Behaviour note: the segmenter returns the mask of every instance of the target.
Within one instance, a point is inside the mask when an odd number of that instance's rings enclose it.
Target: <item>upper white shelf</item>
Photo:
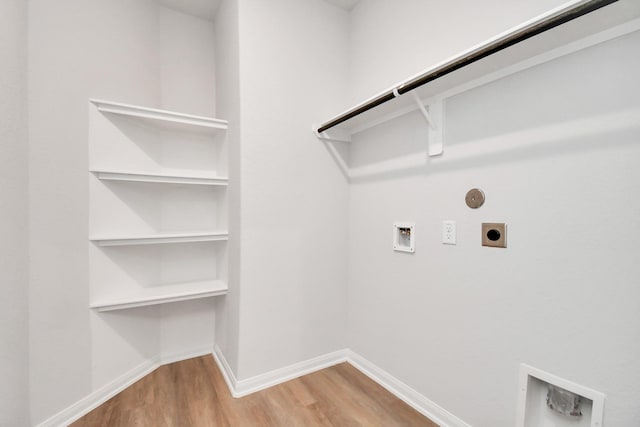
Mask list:
[[[428,68],[424,71],[360,103],[314,127],[315,134],[321,139],[348,142],[352,135],[376,125],[420,108],[416,102],[416,98],[428,106],[431,102],[440,102],[444,99],[471,88],[553,59],[640,29],[640,0],[575,0],[522,24]]]
[[[228,290],[228,286],[225,282],[218,280],[206,280],[208,281],[188,282],[169,285],[148,287],[138,289],[127,293],[115,295],[93,302],[90,307],[99,311],[108,311],[117,310],[182,301],[222,295],[226,294]]]
[[[208,117],[187,114],[146,107],[137,106],[115,102],[93,99],[91,101],[97,108],[101,112],[141,118],[153,122],[157,125],[178,129],[190,128],[199,129],[206,129],[210,131],[225,130],[228,128],[228,122],[224,120]]]
[[[98,179],[103,180],[125,181],[134,182],[160,183],[177,184],[203,185],[218,186],[224,186],[228,185],[228,178],[208,175],[185,175],[163,174],[127,171],[103,170],[92,169],[91,171]]]
[[[208,231],[204,232],[167,233],[141,234],[117,235],[91,236],[89,240],[101,246],[124,246],[133,245],[156,244],[183,243],[217,241],[224,241],[228,240],[228,233],[225,231]]]

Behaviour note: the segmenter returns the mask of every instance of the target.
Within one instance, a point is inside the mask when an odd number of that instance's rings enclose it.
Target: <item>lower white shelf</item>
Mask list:
[[[224,231],[210,232],[196,232],[174,233],[159,233],[143,235],[107,236],[91,236],[89,240],[96,243],[100,246],[120,246],[131,245],[154,244],[179,243],[215,241],[224,241],[228,240],[228,233]]]
[[[105,311],[119,310],[144,306],[161,304],[223,295],[227,293],[228,287],[226,282],[218,280],[209,280],[205,281],[189,282],[169,285],[141,288],[131,293],[118,295],[91,303],[90,307],[100,312]]]

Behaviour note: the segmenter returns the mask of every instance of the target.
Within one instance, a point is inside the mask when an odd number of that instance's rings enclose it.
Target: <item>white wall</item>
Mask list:
[[[30,286],[30,375],[31,421],[36,424],[82,398],[97,387],[141,363],[150,352],[157,341],[145,339],[153,326],[150,321],[127,315],[99,316],[89,310],[88,237],[88,98],[95,97],[156,106],[159,100],[159,71],[157,53],[157,6],[150,0],[128,2],[67,0],[55,3],[37,0],[29,3],[29,98],[30,228],[31,281]]]
[[[348,185],[325,147],[311,134],[310,125],[432,64],[553,6],[560,2],[438,2],[362,0],[351,15],[319,0],[224,0],[217,18],[215,60],[204,40],[212,35],[206,21],[193,21],[193,33],[184,34],[190,18],[163,10],[150,0],[131,2],[65,0],[57,3],[36,0],[29,2],[29,190],[30,264],[29,317],[31,421],[37,423],[159,352],[168,357],[186,347],[210,342],[214,325],[211,307],[204,301],[158,310],[150,308],[99,316],[89,311],[87,133],[87,98],[92,97],[185,109],[202,115],[215,110],[229,121],[230,187],[229,295],[214,302],[226,315],[215,322],[217,342],[240,380],[349,346],[474,426],[508,426],[514,423],[518,364],[522,361],[607,393],[607,425],[631,425],[637,418],[638,336],[638,292],[632,285],[640,205],[629,195],[638,179],[632,160],[637,157],[637,87],[633,80],[640,67],[632,53],[638,36],[561,60],[456,97],[448,102],[446,155],[429,166]],[[353,165],[422,151],[423,122],[414,114],[386,129],[394,145],[376,128],[351,146]],[[417,221],[417,251],[415,256],[391,252],[390,229],[395,220]],[[479,247],[479,223],[496,220],[509,222],[509,248],[503,251]],[[183,54],[203,60],[184,92],[172,84],[187,71],[171,58]],[[490,197],[481,211],[471,211],[463,205],[464,192],[477,185]],[[440,245],[441,220],[458,220],[458,246]],[[8,198],[14,210],[1,211],[18,221],[27,201],[18,187]],[[612,217],[629,229],[612,242],[606,222]],[[13,50],[21,43],[20,27],[6,27]],[[18,142],[22,131],[0,121],[0,129]],[[557,241],[540,231],[540,223],[559,227]],[[24,160],[6,169],[24,182]],[[18,363],[14,382],[18,387],[27,365]],[[210,86],[215,78],[218,83],[194,98],[198,85]],[[16,247],[25,254],[26,243],[13,234]],[[19,22],[19,10],[6,9],[12,22]],[[16,271],[12,283],[25,282],[25,272]],[[185,51],[179,43],[195,41],[197,46]],[[401,19],[386,19],[407,10],[413,11]],[[10,77],[21,87],[19,70]],[[18,304],[18,322],[27,308]],[[14,143],[17,159],[26,154]],[[24,334],[11,337],[24,346]],[[218,106],[208,97],[217,93]]]
[[[239,4],[239,41],[241,133],[241,246],[239,324],[239,347],[237,377],[243,379],[343,348],[347,342],[344,327],[346,312],[345,288],[346,278],[347,188],[345,180],[323,147],[311,133],[311,124],[329,114],[343,103],[347,66],[348,13],[319,0],[278,0],[267,2],[256,0],[241,0]]]
[[[214,309],[215,301],[211,298],[207,298],[174,304],[170,304],[162,306],[163,319],[160,339],[161,357],[168,362],[182,359],[186,357],[191,357],[195,354],[210,354],[212,350],[215,336],[215,323],[216,313]]]
[[[212,117],[216,117],[215,68],[214,27],[213,22],[161,7],[159,17],[159,30],[161,89],[161,102],[164,109]]]
[[[363,100],[415,74],[422,72],[425,68],[487,39],[565,2],[561,0],[519,0],[515,1],[491,0],[480,2],[472,0],[458,0],[443,2],[435,0],[403,0],[399,1],[361,0],[351,13],[350,76],[350,105]]]
[[[27,4],[20,0],[0,2],[0,110],[0,269],[2,273],[1,286],[4,294],[0,300],[0,408],[0,426],[23,426],[28,424],[28,328],[27,324],[28,308],[27,245],[28,241],[27,212],[28,201],[27,126],[26,90]]]
[[[214,22],[162,7],[159,10],[158,36],[159,40],[159,59],[161,106],[166,109],[204,116],[216,117],[216,71]],[[189,301],[162,306],[161,353],[163,358],[170,360],[201,351],[210,352],[214,343],[215,329],[215,300],[209,298],[203,300]],[[224,256],[218,260],[217,270],[221,271],[226,260]],[[222,159],[220,173],[224,175],[226,159]],[[219,191],[212,196],[221,199],[225,196]],[[226,205],[222,203],[224,210]]]
[[[640,416],[639,360],[640,298],[635,271],[640,233],[640,203],[632,195],[640,178],[635,159],[640,155],[638,86],[634,80],[640,69],[636,52],[640,37],[639,32],[475,89],[447,100],[445,154],[422,167],[402,169],[352,183],[350,191],[350,226],[348,317],[350,347],[474,427],[515,425],[518,366],[524,362],[607,394],[605,426],[634,426]],[[408,44],[401,52],[408,58],[421,57],[423,68],[482,36],[481,32],[495,33],[552,5],[519,1],[517,11],[505,3],[423,5],[410,1],[393,2],[393,11],[412,10],[427,21],[418,27],[411,17],[380,26],[374,22],[381,13],[393,15],[389,2],[363,0],[353,14],[354,70],[363,70],[412,38],[426,41],[420,50]],[[351,147],[352,164],[367,165],[392,158],[401,160],[417,153],[424,156],[424,122],[417,113],[364,133]],[[369,95],[417,71],[408,59],[382,64],[356,85],[353,93]],[[416,221],[416,254],[393,253],[391,234],[393,221]],[[508,249],[483,248],[480,244],[481,222],[508,222]],[[465,192],[474,186],[484,189],[488,200],[480,210],[470,210],[464,203]],[[457,220],[458,245],[441,245],[442,220]],[[440,53],[430,57],[431,19],[439,20]],[[477,34],[464,16],[475,16],[484,29]],[[453,12],[464,10],[462,24]],[[467,40],[458,41],[459,33],[466,33]]]
[[[29,147],[30,257],[30,380],[31,420],[35,425],[96,390],[158,357],[169,359],[196,349],[211,348],[214,331],[213,301],[184,302],[159,309],[154,307],[98,314],[89,309],[89,251],[96,250],[88,241],[89,204],[88,145],[88,98],[98,98],[140,105],[184,109],[192,113],[206,115],[215,113],[215,85],[212,23],[162,8],[153,0],[142,0],[134,2],[104,0],[89,2],[70,0],[55,3],[37,0],[29,3]],[[190,70],[186,64],[195,58],[200,62]]]
[[[216,299],[216,320],[215,343],[222,352],[233,371],[237,373],[239,345],[240,295],[240,251],[241,229],[240,225],[242,216],[240,195],[241,183],[240,168],[241,162],[240,157],[242,142],[241,138],[240,97],[239,28],[238,0],[222,0],[215,18],[216,77],[217,109],[219,116],[230,122],[227,133],[229,184],[227,188],[227,197],[230,214],[228,220],[229,239],[227,243],[228,265],[228,295]]]

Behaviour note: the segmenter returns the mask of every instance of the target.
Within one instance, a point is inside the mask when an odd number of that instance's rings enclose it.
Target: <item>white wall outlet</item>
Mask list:
[[[456,221],[443,221],[443,228],[442,243],[447,244],[456,245]]]

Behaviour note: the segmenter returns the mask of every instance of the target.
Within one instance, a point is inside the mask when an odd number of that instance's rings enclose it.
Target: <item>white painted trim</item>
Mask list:
[[[150,359],[137,366],[109,383],[106,384],[70,406],[37,425],[37,427],[51,427],[66,426],[76,421],[114,396],[134,383],[152,372],[160,366],[155,359]]]
[[[65,426],[77,420],[159,367],[163,365],[205,355],[212,354],[221,371],[227,385],[233,397],[239,398],[302,376],[340,363],[347,362],[400,399],[442,427],[472,427],[466,423],[366,359],[347,349],[341,350],[314,358],[243,380],[237,380],[222,351],[216,345],[203,347],[184,352],[155,357],[143,363],[41,423],[36,427],[50,427]]]
[[[268,372],[242,380],[238,380],[235,376],[221,350],[216,345],[214,355],[232,395],[236,398],[246,396],[253,393],[328,367],[347,361],[347,350],[341,350],[314,358]]]
[[[472,427],[446,410],[398,379],[363,357],[349,350],[347,352],[347,360],[350,364],[394,395],[431,420],[442,427]]]
[[[213,356],[221,372],[229,390],[233,397],[239,397],[236,392],[236,388],[237,380],[224,354],[217,344],[214,344]]]
[[[207,345],[200,347],[196,348],[186,351],[177,352],[159,356],[158,361],[159,365],[165,365],[177,362],[207,355],[211,355],[213,351],[213,345]]]
[[[315,371],[343,362],[347,362],[391,393],[428,418],[443,427],[472,427],[466,423],[407,385],[363,357],[347,349],[338,351],[279,369],[244,380],[237,380],[224,355],[219,348],[215,346],[213,355],[221,371],[229,389],[233,397],[242,397]]]
[[[253,393],[310,373],[341,363],[347,361],[345,350],[341,350],[331,353],[268,372],[257,376],[242,380],[236,381],[236,393],[239,397],[248,395]]]
[[[166,355],[155,356],[135,367],[109,383],[92,392],[88,395],[39,424],[35,427],[55,427],[66,426],[76,421],[91,411],[107,401],[125,389],[154,371],[160,366],[192,358],[212,354],[212,346],[206,346],[188,351]]]

